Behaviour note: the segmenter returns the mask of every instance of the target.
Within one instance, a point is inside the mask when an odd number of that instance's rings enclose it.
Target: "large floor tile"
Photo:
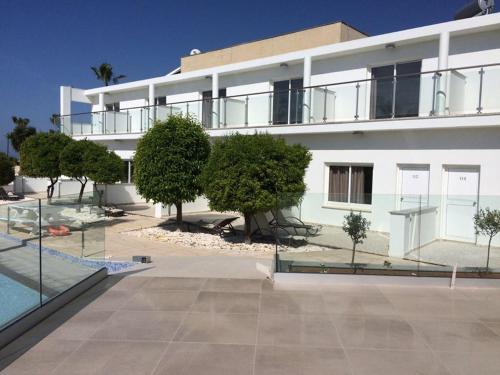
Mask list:
[[[206,279],[202,278],[190,278],[168,277],[155,277],[153,278],[149,278],[149,280],[144,287],[145,289],[150,290],[161,290],[159,291],[172,290],[184,291],[188,290],[195,291],[199,291],[206,282]]]
[[[422,335],[432,349],[436,351],[463,352],[500,351],[500,337],[484,325],[476,322],[450,321],[435,321],[423,320],[411,321],[408,322],[413,326],[416,331]]]
[[[498,351],[497,352],[477,353],[461,353],[437,352],[436,355],[447,368],[452,375],[469,375],[473,374],[484,375],[498,375],[500,372],[500,363]]]
[[[72,309],[104,310],[109,311],[114,311],[122,308],[125,304],[133,295],[136,291],[118,290],[110,289],[108,290],[100,290],[102,291],[91,290],[83,294],[79,297],[68,304],[68,307]]]
[[[399,318],[389,317],[365,316],[349,317],[343,316],[332,316],[332,320],[340,337],[342,344],[345,348],[386,349],[428,350],[428,347],[422,337],[414,331],[411,325],[404,320]]]
[[[166,353],[157,367],[153,375],[253,375],[253,369],[254,353],[255,349],[253,345],[238,345],[187,343],[171,343],[168,348]]]
[[[69,356],[67,356],[65,360],[60,366],[56,368],[55,375],[65,375],[69,374],[74,375],[143,375],[150,374],[160,359],[166,348],[169,343],[155,342],[129,342],[107,341],[95,341],[91,340],[86,342]]]
[[[192,305],[198,296],[198,292],[194,291],[167,291],[143,290],[137,293],[131,298],[127,302],[122,308],[126,310],[153,310],[176,311],[187,311]]]
[[[274,314],[319,314],[327,312],[321,293],[315,292],[277,292],[275,293],[263,293],[261,299],[261,313]]]
[[[264,346],[258,345],[257,349],[255,367],[255,375],[309,375],[318,374],[341,375],[347,375],[352,374],[346,357],[342,349],[328,348],[294,347],[272,346]]]
[[[3,370],[1,374],[12,375],[31,375],[35,374],[40,375],[50,374],[62,361],[79,347],[82,343],[81,341],[71,340],[45,339],[34,346]],[[0,361],[0,369],[3,367]]]
[[[309,347],[309,346],[318,347],[340,347],[338,336],[334,326],[327,315],[289,315],[263,314],[259,316],[258,344],[265,345],[293,345]]]
[[[203,285],[202,290],[209,291],[218,291],[237,292],[260,293],[263,285],[263,280],[257,279],[229,279],[219,278],[213,279],[207,279],[207,282]]]
[[[185,313],[184,312],[162,311],[132,311],[122,310],[114,313],[113,315],[92,337],[96,339],[127,340],[165,340],[170,341],[175,333],[180,324]]]
[[[374,295],[349,295],[342,293],[324,293],[323,298],[326,311],[330,313],[352,315],[397,315],[398,313],[390,301],[385,297],[379,293]]]
[[[353,375],[445,375],[451,375],[436,357],[430,352],[411,351],[379,350],[347,349],[347,354],[353,371]]]
[[[191,311],[200,312],[211,312],[234,313],[259,313],[260,294],[256,293],[226,292],[221,292],[201,291],[191,309]]]
[[[188,313],[184,319],[173,341],[188,342],[200,342],[230,344],[255,344],[257,329],[257,314],[225,314],[195,313]]]

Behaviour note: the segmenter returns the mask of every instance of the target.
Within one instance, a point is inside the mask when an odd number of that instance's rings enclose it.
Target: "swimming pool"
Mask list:
[[[0,274],[0,329],[13,320],[35,308],[40,306],[40,296],[39,291],[26,286],[19,282],[5,275]],[[44,299],[47,297],[43,296],[41,297]]]

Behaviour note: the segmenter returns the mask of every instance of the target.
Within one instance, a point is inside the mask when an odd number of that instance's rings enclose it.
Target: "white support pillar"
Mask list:
[[[212,76],[212,127],[216,128],[220,127],[219,114],[220,109],[219,88],[219,74],[217,73],[213,73]]]
[[[149,110],[149,114],[148,119],[149,117],[148,129],[153,125],[156,119],[156,108],[154,107],[155,103],[155,88],[154,84],[149,84],[148,91],[148,100]]]
[[[95,129],[94,128],[94,133],[99,134],[105,134],[107,130],[105,121],[106,121],[105,105],[104,100],[104,93],[99,93],[98,100],[98,111],[100,112],[98,115],[98,124],[99,128]]]
[[[72,100],[71,95],[71,87],[65,86],[60,86],[60,116],[61,132],[71,135],[71,110],[71,104]]]
[[[163,207],[162,203],[156,203],[154,206],[154,212],[155,218],[161,218],[162,216],[162,211]]]
[[[98,105],[99,111],[104,111],[105,109],[104,97],[104,93],[99,93],[98,101]]]
[[[438,115],[444,115],[445,113],[447,103],[448,79],[448,71],[442,71],[436,79],[438,79],[436,99],[437,111],[436,111]],[[450,42],[450,33],[447,31],[445,31],[440,34],[439,43],[438,70],[444,70],[448,69],[449,44]]]
[[[312,63],[311,56],[305,56],[304,58],[303,67],[304,71],[303,72],[303,86],[308,88],[311,84],[311,69]],[[311,111],[311,90],[307,88],[304,94],[304,98],[303,123],[309,123],[310,119]]]

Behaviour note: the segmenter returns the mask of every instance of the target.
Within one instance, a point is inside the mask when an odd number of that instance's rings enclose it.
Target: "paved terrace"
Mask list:
[[[423,374],[439,375],[478,374],[498,374],[500,365],[500,289],[457,289],[386,286],[338,286],[328,290],[304,291],[276,291],[270,282],[262,280],[146,277],[133,275],[122,278],[117,276],[110,277],[50,317],[0,352],[2,374],[175,374],[205,375],[326,374],[380,375]]]

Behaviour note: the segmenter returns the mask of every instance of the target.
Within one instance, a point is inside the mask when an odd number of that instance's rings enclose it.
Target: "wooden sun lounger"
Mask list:
[[[3,187],[0,187],[0,200],[15,201],[22,199],[22,197],[18,195],[14,194],[9,194],[5,191]]]
[[[237,217],[228,217],[230,218],[218,219],[211,222],[205,222],[201,220],[197,223],[199,226],[212,232],[217,234],[222,237],[230,235],[234,235],[236,232],[233,226],[232,227],[232,223],[239,218]]]

